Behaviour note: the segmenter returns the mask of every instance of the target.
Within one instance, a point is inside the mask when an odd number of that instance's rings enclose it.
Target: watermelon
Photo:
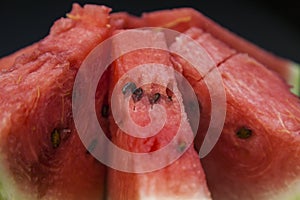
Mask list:
[[[235,51],[209,34],[197,28],[192,28],[185,33],[196,40],[211,55],[218,67],[223,79],[227,100],[227,110],[225,124],[220,138],[210,154],[201,160],[207,176],[208,183],[213,199],[226,199],[230,200],[239,199],[295,199],[299,198],[300,165],[299,156],[300,105],[299,99],[288,91],[289,87],[282,79],[249,56]],[[199,98],[203,108],[210,108],[210,102],[202,95],[207,95],[203,82],[193,76],[189,76],[192,67],[177,58],[176,62],[180,63],[184,75],[189,79]],[[198,134],[202,135],[204,130],[200,128]],[[185,42],[178,39],[179,46]],[[203,114],[208,112],[203,110]]]
[[[109,22],[108,15],[110,9],[103,6],[88,5],[83,8],[75,4],[68,18],[59,19],[51,29],[50,35],[36,44],[16,54],[26,54],[17,58],[13,65],[10,60],[2,60],[4,70],[0,74],[0,83],[1,87],[0,94],[0,164],[0,199],[80,199],[98,199],[104,196],[104,190],[105,167],[90,155],[86,153],[86,149],[79,138],[72,119],[71,106],[71,97],[73,84],[77,70],[85,57],[95,46],[108,37],[112,27],[107,26]],[[105,90],[101,90],[97,93],[99,97],[97,103],[100,108]],[[104,87],[108,79],[104,77],[102,83]]]
[[[56,21],[48,36],[40,41],[0,60],[0,199],[49,200],[63,199],[67,200],[96,199],[218,199],[226,200],[243,199],[299,199],[300,171],[299,154],[300,106],[299,98],[289,92],[290,87],[285,81],[294,86],[293,92],[297,94],[299,68],[292,62],[275,56],[240,38],[194,10],[188,8],[151,12],[139,17],[132,16],[124,12],[109,14],[110,9],[104,6],[88,5],[82,7],[75,3],[72,10],[67,16]],[[80,94],[73,93],[73,86],[77,72],[92,54],[94,47],[113,35],[112,49],[107,49],[107,55],[120,54],[135,44],[156,45],[162,49],[144,48],[120,55],[104,73],[99,81],[94,97],[97,119],[106,136],[116,147],[105,152],[106,157],[119,165],[105,165],[96,159],[95,150],[102,141],[93,140],[87,146],[79,132],[72,111],[72,103]],[[211,152],[200,161],[197,151],[201,150],[212,116],[213,105],[206,81],[210,74],[217,71],[221,73],[226,94],[226,119],[220,138]],[[179,55],[169,52],[167,45],[185,51],[187,46],[191,47],[188,51],[192,55],[196,50],[184,36],[178,36],[173,43],[163,33],[162,28],[169,28],[186,34],[201,46],[211,58],[215,66],[205,74],[199,74],[192,64]],[[200,119],[189,110],[196,109],[185,102],[187,94],[180,87],[184,78],[188,80],[199,100]],[[124,29],[156,25],[156,31],[143,30],[133,31],[140,36],[129,41],[115,37],[125,32]],[[149,156],[142,160],[135,160],[133,156],[122,157],[118,154],[119,148],[133,155],[138,154]],[[85,112],[85,106],[79,106],[76,111],[81,114]],[[170,152],[157,154],[163,148],[169,148]],[[150,135],[152,130],[160,130],[154,135]],[[99,59],[106,59],[106,55],[100,55]],[[182,78],[178,79],[178,73],[183,74]]]
[[[115,96],[117,108],[118,112],[127,113],[123,110],[129,109],[129,116],[125,115],[121,118],[122,122],[117,122],[111,117],[110,124],[110,132],[112,136],[112,141],[121,148],[131,152],[148,153],[154,152],[162,148],[167,145],[177,132],[180,124],[183,131],[183,135],[175,139],[175,149],[176,153],[181,152],[184,154],[173,163],[161,169],[152,170],[147,173],[132,173],[119,171],[115,169],[110,169],[108,173],[108,199],[171,199],[210,199],[210,195],[206,183],[205,176],[196,152],[191,144],[187,139],[191,138],[193,134],[192,130],[187,120],[186,114],[180,112],[179,104],[183,104],[182,97],[176,96],[170,97],[168,91],[168,85],[172,84],[172,91],[178,90],[176,84],[175,75],[164,68],[156,68],[155,66],[159,64],[165,65],[165,68],[171,68],[170,57],[169,53],[161,50],[153,49],[141,49],[125,54],[116,60],[112,68],[112,72],[111,92],[117,88],[119,89],[119,95]],[[148,112],[155,111],[155,116],[159,116],[160,110],[154,107],[158,105],[163,106],[166,111],[167,118],[163,127],[156,135],[145,138],[138,138],[130,136],[119,127],[120,123],[127,127],[131,124],[125,120],[131,118],[138,125],[144,127],[148,124],[155,122],[149,120]],[[157,47],[166,48],[166,42],[162,32],[140,31],[135,39],[135,45],[141,42],[147,46],[155,43]],[[124,97],[121,89],[129,84],[136,86],[128,106],[121,101]],[[124,52],[124,50],[131,41],[124,42],[124,40],[118,38],[113,41],[115,52]],[[169,152],[168,154],[162,154],[155,162],[161,162],[172,159]],[[145,65],[150,63],[150,67],[128,73],[137,66]],[[131,166],[131,163],[137,163],[132,167],[139,169],[139,165],[143,165],[139,161],[129,160],[127,165]],[[156,124],[149,128],[154,132]],[[116,87],[117,83],[121,85],[121,88]],[[154,157],[149,157],[148,162],[154,162],[149,159]],[[160,76],[156,75],[159,69]],[[152,83],[154,78],[157,84]],[[144,84],[148,81],[152,84]],[[139,89],[142,93],[136,93]]]

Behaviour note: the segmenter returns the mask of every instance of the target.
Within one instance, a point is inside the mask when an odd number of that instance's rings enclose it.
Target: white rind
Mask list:
[[[33,195],[23,193],[18,189],[17,185],[8,171],[7,167],[6,166],[5,158],[0,154],[0,200],[32,200],[37,199],[32,196]]]
[[[286,190],[275,197],[269,200],[300,200],[300,180],[298,180],[293,183],[289,184],[288,188]]]

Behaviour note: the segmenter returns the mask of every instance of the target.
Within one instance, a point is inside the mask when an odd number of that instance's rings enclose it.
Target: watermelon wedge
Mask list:
[[[192,145],[190,146],[185,141],[193,135],[185,113],[180,113],[179,104],[183,104],[180,96],[169,97],[167,86],[171,84],[174,91],[178,90],[174,74],[168,72],[167,69],[159,71],[161,75],[157,77],[157,70],[154,65],[162,64],[167,66],[164,68],[172,67],[170,60],[170,54],[164,51],[155,49],[142,49],[124,55],[116,60],[112,68],[112,76],[113,80],[110,94],[120,79],[125,76],[124,82],[120,82],[126,88],[130,85],[137,85],[132,94],[132,98],[128,105],[118,102],[118,112],[125,113],[126,106],[129,106],[129,116],[124,116],[121,123],[111,117],[110,130],[113,142],[120,147],[130,152],[149,153],[162,148],[169,143],[176,133],[179,125],[184,130],[183,135],[174,142],[178,144],[175,150],[177,152],[184,152],[182,156],[169,166],[146,173],[132,173],[122,172],[111,168],[108,173],[108,199],[117,199],[115,200],[127,199],[210,199],[210,195],[206,183],[205,177],[197,154]],[[146,138],[137,138],[129,135],[120,129],[120,124],[127,126],[126,121],[130,116],[137,125],[144,127],[149,123],[151,123],[147,113],[154,109],[156,113],[158,117],[160,110],[153,108],[157,105],[163,106],[166,112],[167,118],[163,128],[154,136]],[[159,46],[166,47],[166,42],[163,33],[159,32],[144,31],[138,30],[140,37],[136,39],[136,43],[142,42],[148,44],[155,43]],[[122,52],[124,47],[123,43],[124,41],[116,39],[113,44],[116,52]],[[128,72],[138,66],[151,63],[149,68],[128,75]],[[160,80],[165,85],[154,84],[142,85],[142,82],[153,81],[154,76],[157,82]],[[164,154],[159,159],[166,160],[171,159],[170,154]],[[135,163],[132,168],[138,168],[138,166],[146,163],[131,162]],[[119,96],[114,96],[118,99],[124,98],[124,94],[120,92]],[[184,123],[180,125],[180,120],[181,116]],[[151,129],[155,130],[156,125]],[[133,165],[130,161],[129,165]]]
[[[218,142],[210,154],[202,160],[203,166],[207,176],[208,183],[213,199],[231,200],[238,199],[297,199],[299,195],[300,167],[299,158],[300,102],[298,98],[289,92],[289,88],[278,75],[269,70],[248,55],[237,53],[226,45],[202,30],[194,28],[185,32],[204,47],[218,65],[219,70],[222,75],[227,98],[227,115],[223,131]],[[179,59],[175,59],[182,68],[183,74],[187,76],[198,95],[203,108],[209,108],[210,102],[202,95],[207,95],[203,82],[192,76],[188,76],[191,72],[191,67]],[[201,127],[200,123],[199,135],[203,134]],[[178,39],[178,45],[185,43]]]
[[[105,167],[87,153],[78,136],[72,120],[71,105],[71,97],[73,84],[77,70],[85,57],[94,47],[106,38],[113,27],[109,25],[108,14],[110,9],[103,6],[96,6],[88,5],[83,8],[74,3],[73,9],[68,18],[59,19],[51,29],[50,35],[38,43],[9,57],[1,60],[5,70],[0,73],[0,111],[0,199],[18,199],[22,200],[47,199],[101,199],[104,194],[104,187]],[[98,96],[97,106],[101,107],[106,90],[100,90]],[[13,65],[10,60],[23,53],[27,54],[17,58]],[[100,84],[104,87],[107,81],[105,76]]]
[[[141,18],[140,22],[129,15],[125,17],[130,28],[135,27],[142,27],[146,26],[155,27],[157,26],[176,30],[182,32],[187,30],[192,27],[197,27],[212,35],[216,38],[239,52],[248,54],[272,70],[280,74],[291,86],[291,91],[296,94],[300,96],[300,68],[299,64],[293,62],[277,56],[249,42],[226,29],[222,27],[210,19],[203,15],[199,12],[191,8],[180,8],[176,9],[157,11],[149,13],[144,13]]]

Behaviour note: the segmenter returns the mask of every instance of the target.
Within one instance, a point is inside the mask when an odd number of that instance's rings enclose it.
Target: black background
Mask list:
[[[37,41],[47,35],[51,26],[57,18],[64,17],[66,13],[70,11],[73,2],[77,2],[81,4],[88,3],[104,4],[110,7],[115,11],[126,11],[132,14],[139,15],[143,12],[154,10],[178,7],[193,7],[232,31],[240,35],[272,52],[300,63],[300,5],[299,1],[286,0],[276,3],[275,1],[271,2],[264,0],[218,0],[199,0],[189,1],[163,0],[141,1],[137,0],[119,1],[109,1],[105,0],[91,1],[42,1],[24,0],[26,1],[6,0],[0,0],[0,57],[13,52],[18,49]]]

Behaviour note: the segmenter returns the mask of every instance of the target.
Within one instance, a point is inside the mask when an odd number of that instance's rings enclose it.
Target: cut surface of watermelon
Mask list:
[[[104,166],[87,153],[78,136],[72,121],[71,106],[71,95],[76,72],[86,55],[99,43],[108,37],[110,30],[107,25],[109,9],[103,6],[96,6],[88,5],[83,8],[75,4],[72,11],[67,19],[59,19],[51,29],[50,35],[35,45],[24,50],[27,54],[18,58],[12,66],[10,61],[3,61],[5,70],[0,73],[0,111],[0,169],[1,200],[20,199],[24,200],[45,199],[98,199],[103,197],[105,170]],[[103,94],[99,94],[98,104],[102,103]],[[105,87],[105,80],[103,80],[103,87]]]
[[[112,70],[112,76],[114,80],[111,91],[122,76],[126,77],[121,85],[125,85],[132,80],[137,87],[142,89],[143,93],[139,99],[135,100],[133,91],[133,98],[129,101],[129,105],[119,104],[119,110],[129,109],[130,116],[134,122],[141,126],[144,126],[150,123],[148,113],[153,107],[158,105],[163,106],[166,112],[167,118],[163,128],[154,136],[147,138],[135,138],[122,131],[115,122],[111,119],[110,129],[112,136],[112,141],[118,146],[131,152],[140,152],[149,153],[162,148],[167,145],[177,132],[178,126],[182,126],[185,137],[189,138],[193,135],[192,130],[189,125],[185,113],[180,113],[179,104],[183,102],[180,96],[169,97],[166,91],[169,84],[171,84],[174,91],[178,90],[176,84],[175,75],[164,70],[159,71],[160,75],[158,75],[154,65],[165,64],[167,68],[172,66],[169,53],[155,49],[142,49],[124,55],[115,61]],[[108,198],[113,199],[211,199],[205,181],[205,176],[202,169],[198,155],[192,146],[187,145],[186,138],[180,137],[178,141],[177,151],[185,151],[183,155],[173,163],[168,166],[149,173],[131,173],[121,172],[114,169],[109,169],[108,180]],[[155,33],[140,30],[141,34],[149,43],[160,43],[160,45],[165,46],[165,40],[162,32]],[[134,73],[134,77],[128,75],[129,71],[138,66],[151,63],[150,69]],[[142,83],[147,81],[147,79],[161,81],[164,85],[149,84],[143,85]],[[122,51],[120,41],[114,41],[115,51]],[[151,100],[155,94],[160,94],[157,100]],[[170,159],[169,155],[164,155],[159,159]],[[135,163],[132,167],[136,167],[147,163]],[[124,98],[124,94],[120,93],[119,99]],[[184,118],[183,124],[180,124],[180,118]],[[126,187],[130,187],[129,191]],[[124,122],[126,127],[126,121]]]
[[[252,58],[246,55],[238,53],[238,54],[223,43],[217,40],[209,34],[197,29],[190,29],[185,33],[192,37],[207,50],[218,65],[219,70],[222,75],[227,97],[227,115],[222,133],[218,142],[210,154],[202,160],[213,199],[279,199],[285,197],[296,199],[299,195],[299,180],[300,176],[299,165],[299,155],[300,105],[299,99],[288,91],[289,87],[278,75],[269,70]],[[205,93],[205,88],[199,78],[190,75],[192,70],[190,66],[180,60],[176,60],[181,63],[183,74],[187,76],[191,82],[200,101],[202,107],[209,107],[210,103],[204,96],[209,94]],[[201,127],[201,120],[200,124],[199,135],[203,134]]]
[[[66,200],[107,199],[117,200],[152,199],[212,199],[220,200],[251,199],[265,200],[300,199],[300,154],[299,150],[300,112],[299,98],[289,92],[290,87],[277,74],[294,86],[293,92],[299,94],[300,69],[298,65],[273,55],[238,37],[196,11],[188,8],[160,11],[145,14],[140,18],[124,13],[116,13],[109,15],[110,9],[104,6],[87,5],[82,8],[78,4],[74,4],[72,11],[64,18],[57,20],[51,30],[49,36],[36,43],[0,60],[0,200],[51,200],[62,199]],[[105,133],[117,147],[131,153],[145,153],[150,155],[149,159],[141,163],[124,157],[122,164],[130,170],[119,171],[115,168],[107,168],[93,157],[94,149],[101,144],[94,140],[86,146],[79,136],[71,107],[71,97],[75,77],[83,61],[98,44],[114,34],[123,33],[115,30],[131,29],[146,26],[156,26],[158,31],[137,30],[141,37],[131,40],[131,46],[144,39],[144,44],[156,44],[163,47],[161,50],[148,48],[139,49],[119,57],[103,75],[99,82],[94,96],[97,119]],[[212,118],[213,101],[206,80],[217,69],[221,74],[224,82],[215,87],[225,87],[227,100],[225,125],[218,142],[211,153],[200,162],[197,152],[193,147],[193,131],[198,130],[192,124],[199,121],[197,117],[193,118],[186,110],[194,108],[183,103],[185,98],[179,87],[182,81],[174,76],[178,71],[189,81],[199,99],[201,115],[195,146],[199,151]],[[215,64],[207,73],[199,74],[188,61],[181,57],[163,50],[171,42],[163,34],[162,27],[183,32],[204,48]],[[155,131],[165,116],[166,122],[158,134],[148,137],[148,131],[138,131],[139,138],[133,135],[134,129],[129,119],[139,126],[138,130],[142,130],[155,118],[157,124],[152,127]],[[107,49],[107,54],[121,53],[129,42],[115,39],[113,43],[113,51]],[[171,140],[175,144],[172,152],[151,158],[152,153],[169,145]],[[129,173],[169,161],[171,165],[137,173]],[[172,45],[186,50],[186,46],[192,47],[179,36]],[[120,158],[116,152],[109,149],[106,154],[112,161]],[[121,117],[116,122],[112,115],[112,108],[117,109]],[[179,127],[183,129],[181,137],[174,137]],[[130,75],[134,67],[147,67]],[[117,87],[118,93],[115,99],[110,96]],[[84,106],[78,106],[78,112],[84,113]],[[155,79],[161,84],[148,84]],[[117,100],[110,107],[108,100]],[[191,56],[197,49],[189,48]],[[98,59],[107,59],[103,54]],[[164,64],[165,70],[157,67]],[[181,155],[174,161],[174,155]],[[127,104],[121,99],[128,99]],[[163,108],[165,113],[161,114]]]

